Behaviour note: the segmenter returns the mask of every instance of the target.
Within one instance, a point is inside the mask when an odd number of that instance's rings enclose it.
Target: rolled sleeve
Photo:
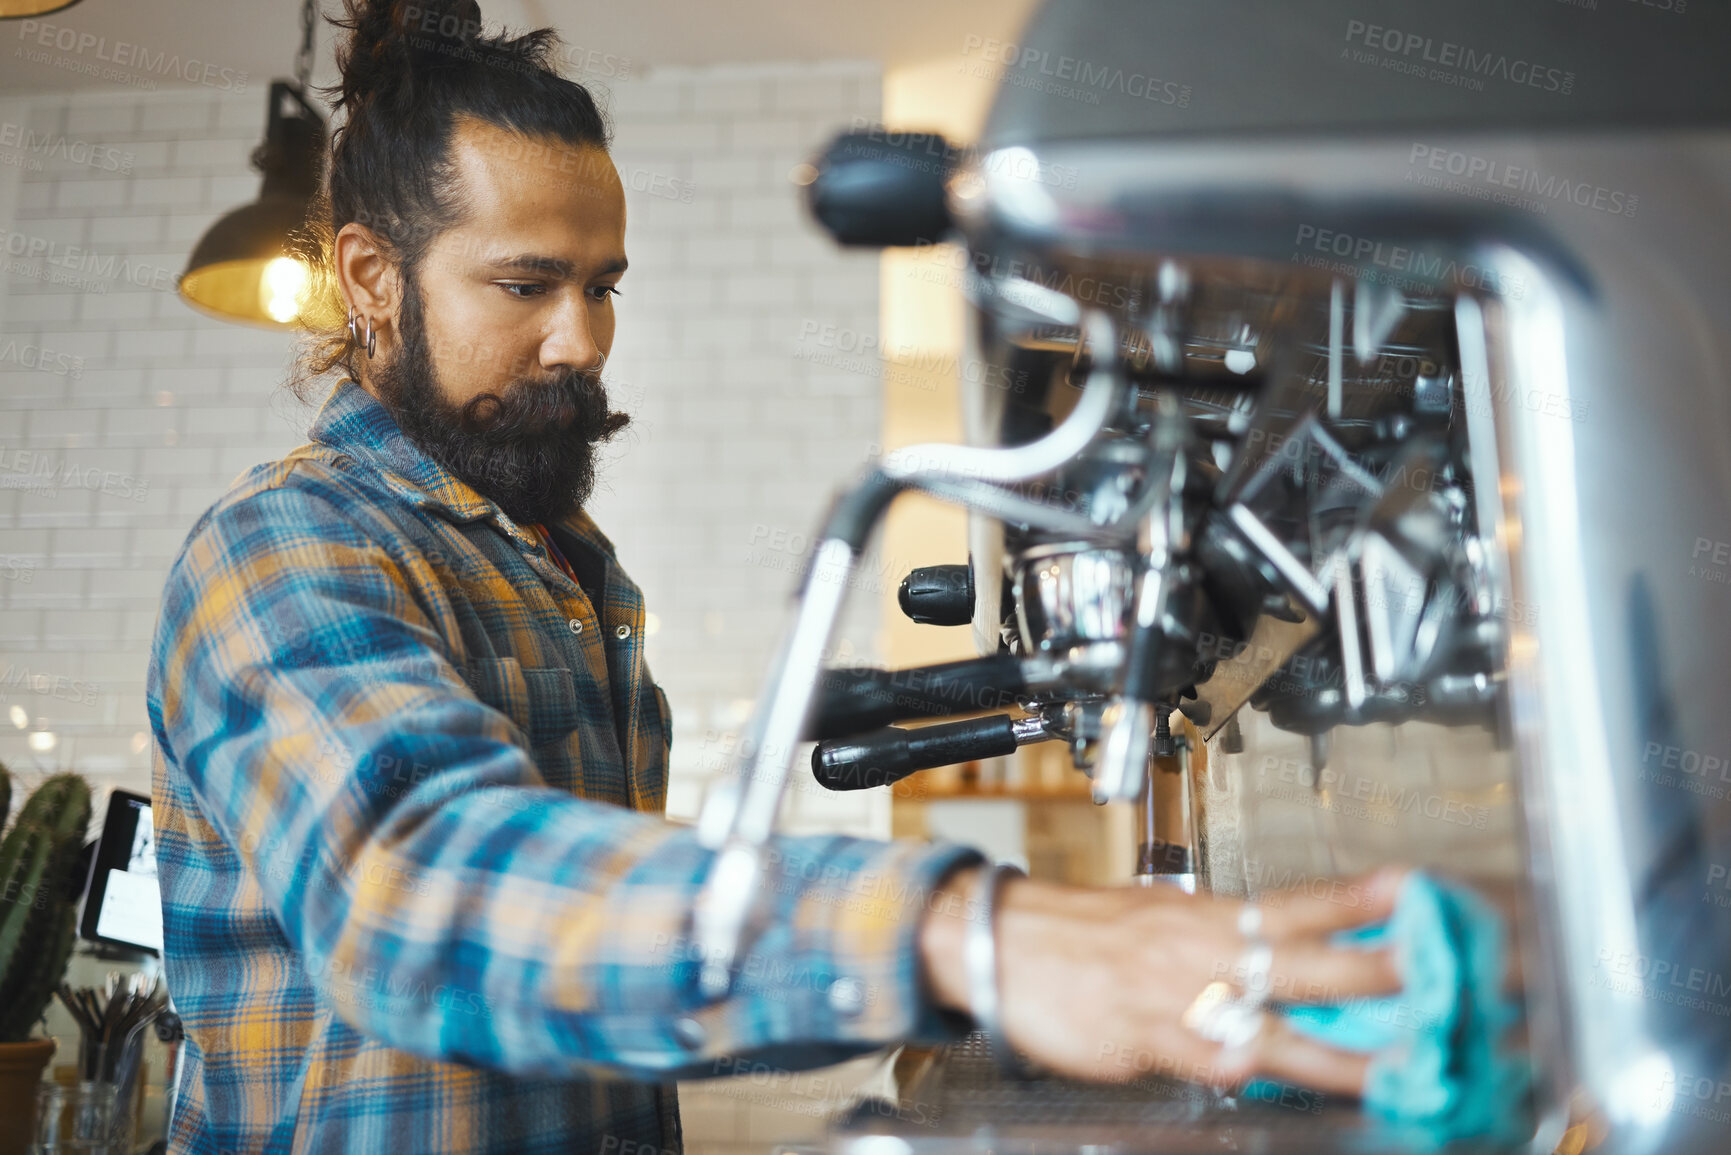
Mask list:
[[[666,989],[656,970],[672,976],[686,1006],[671,1021],[662,1014],[643,1014],[621,1042],[637,1067],[688,1080],[741,1073],[742,1063],[789,1069],[826,1065],[902,1041],[931,1044],[954,1041],[972,1027],[969,1018],[937,1007],[918,959],[917,936],[941,882],[952,872],[984,861],[980,852],[963,846],[820,836],[775,838],[765,849],[759,930],[742,945],[729,998],[705,1005],[696,993],[705,947],[692,936],[689,920],[667,925],[633,953],[640,964],[646,949],[652,964],[606,982],[649,981],[656,990]],[[646,873],[668,870],[668,858],[643,865]],[[687,913],[697,894],[694,886],[679,904]],[[707,866],[710,853],[692,844],[692,854]],[[701,868],[688,873],[697,882]]]

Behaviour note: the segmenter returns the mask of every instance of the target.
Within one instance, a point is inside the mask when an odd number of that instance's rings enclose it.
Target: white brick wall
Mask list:
[[[72,766],[99,783],[149,792],[143,680],[165,568],[195,519],[243,469],[302,443],[311,414],[279,387],[294,346],[287,335],[219,323],[192,312],[171,290],[192,245],[213,219],[257,194],[245,159],[263,131],[262,93],[94,91],[27,98],[21,114],[29,131],[114,150],[110,164],[72,164],[66,149],[0,150],[17,183],[16,211],[7,228],[0,298],[0,759],[22,773]],[[878,304],[876,254],[841,254],[803,217],[787,172],[854,116],[877,117],[882,83],[876,66],[853,63],[659,71],[601,91],[616,126],[614,157],[627,182],[629,257],[612,369],[617,401],[636,414],[635,430],[615,449],[593,506],[660,621],[648,653],[676,711],[674,813],[694,813],[700,777],[723,758],[715,734],[739,723],[785,624],[797,555],[755,549],[755,539],[808,537],[837,483],[858,473],[880,432],[877,377],[826,371],[793,355],[802,330],[817,322],[875,334]],[[884,800],[825,807],[796,790],[791,820],[888,830]],[[843,629],[847,645],[874,652],[877,598],[860,595]],[[21,708],[27,729],[53,731],[58,747],[33,753],[12,709]]]

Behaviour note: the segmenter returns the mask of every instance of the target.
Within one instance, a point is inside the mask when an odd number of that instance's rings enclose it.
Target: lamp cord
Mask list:
[[[315,32],[317,16],[317,0],[304,0],[302,8],[302,41],[296,56],[294,71],[297,85],[303,94],[308,91],[312,71],[315,48]]]

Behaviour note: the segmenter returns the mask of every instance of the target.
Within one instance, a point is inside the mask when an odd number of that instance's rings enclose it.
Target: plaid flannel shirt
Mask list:
[[[549,527],[583,583],[554,563],[543,541],[419,451],[372,396],[346,378],[331,391],[301,448],[246,472],[192,527],[167,580],[147,680],[166,977],[187,1034],[171,1152],[608,1152],[678,1150],[681,1143],[672,1079],[832,1063],[896,1041],[953,1039],[966,1023],[935,1009],[918,970],[913,934],[932,887],[951,869],[980,858],[964,848],[831,837],[778,837],[771,848],[766,927],[744,958],[737,992],[716,1004],[700,999],[688,915],[711,858],[690,829],[664,820],[670,711],[644,664],[642,597],[584,511]]]

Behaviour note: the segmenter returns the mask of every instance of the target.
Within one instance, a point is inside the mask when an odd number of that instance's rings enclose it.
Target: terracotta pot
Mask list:
[[[0,1155],[25,1155],[32,1141],[35,1118],[35,1093],[44,1069],[55,1052],[58,1042],[53,1037],[16,1043],[0,1043]]]

